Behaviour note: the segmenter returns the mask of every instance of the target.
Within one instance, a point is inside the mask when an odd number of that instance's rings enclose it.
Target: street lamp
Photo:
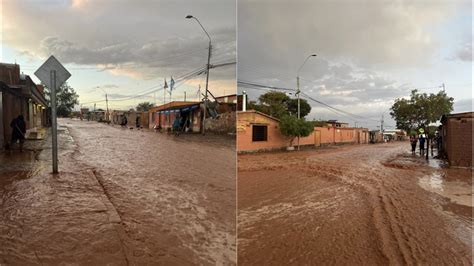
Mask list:
[[[197,18],[191,15],[188,15],[184,18],[189,19],[195,19],[201,27],[209,39],[208,57],[206,69],[207,69],[206,82],[205,98],[204,100],[205,108],[204,112],[203,117],[202,133],[204,136],[205,132],[205,125],[206,115],[208,104],[207,105],[208,91],[208,87],[209,73],[210,67],[211,47],[211,38],[205,29]]]
[[[300,67],[297,72],[297,88],[296,92],[297,96],[297,116],[299,120],[300,118],[300,90],[299,73],[300,71],[303,67],[307,61],[310,57],[314,57],[318,56],[315,54],[311,54],[305,59],[303,63]],[[298,151],[300,148],[299,142],[300,138],[298,135]]]
[[[300,90],[299,73],[300,71],[303,67],[307,61],[310,57],[315,57],[318,55],[314,54],[311,54],[305,59],[303,63],[300,67],[297,72],[297,91],[296,91],[298,103],[298,119],[300,119]]]

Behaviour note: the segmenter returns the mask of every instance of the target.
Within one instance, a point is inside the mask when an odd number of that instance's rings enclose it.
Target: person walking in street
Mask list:
[[[179,136],[180,125],[181,123],[179,115],[178,117],[177,115],[173,123],[173,130],[175,135],[178,136]]]
[[[12,147],[18,140],[19,142],[20,152],[24,151],[23,150],[23,145],[25,140],[26,128],[26,123],[25,123],[23,115],[19,115],[19,116],[11,121],[10,126],[12,129],[12,142],[11,140]]]
[[[137,116],[136,119],[136,128],[139,129],[140,127],[140,117]]]
[[[424,147],[425,145],[425,135],[423,134],[421,134],[419,138],[420,151],[420,155],[423,156],[425,151]]]
[[[411,135],[410,137],[410,141],[412,150],[412,154],[415,154],[416,150],[417,140],[416,135]]]
[[[128,122],[126,117],[125,114],[122,118],[121,126],[124,127],[126,127]]]

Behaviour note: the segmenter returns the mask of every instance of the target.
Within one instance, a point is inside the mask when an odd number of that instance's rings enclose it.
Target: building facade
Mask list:
[[[443,116],[441,120],[442,125],[439,133],[441,137],[441,142],[442,149],[448,160],[451,166],[466,167],[473,167],[473,137],[472,133],[473,125],[473,116],[474,112],[467,112],[463,113],[452,114]]]
[[[20,66],[16,64],[10,64],[0,63],[0,147],[4,148],[10,143],[12,130],[10,127],[10,121],[22,114],[26,122],[27,136],[32,132],[36,132],[38,129],[49,125],[49,108],[44,93],[44,88],[40,85],[36,85],[29,76],[20,74]]]
[[[282,149],[290,146],[290,139],[281,134],[279,126],[279,120],[266,114],[253,110],[237,112],[237,152],[246,152],[267,150]],[[329,126],[325,127],[315,127],[313,132],[308,137],[301,137],[299,143],[300,145],[320,147],[328,145],[349,144],[364,144],[368,143],[368,129],[364,128],[356,128],[344,127]],[[295,138],[293,145],[298,144]]]
[[[200,102],[174,101],[169,103],[155,107],[150,108],[148,112],[148,126],[150,129],[155,128],[153,129],[169,130],[173,127],[173,123],[177,117],[180,117],[182,121],[182,127],[183,131],[190,132],[200,132],[202,128],[202,113],[203,107]]]

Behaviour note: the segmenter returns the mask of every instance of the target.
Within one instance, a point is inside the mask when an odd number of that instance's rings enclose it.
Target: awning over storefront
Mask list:
[[[199,108],[199,104],[195,104],[195,105],[188,106],[181,108],[174,109],[168,110],[164,110],[156,112],[160,114],[165,114],[176,113],[185,112],[197,109]]]

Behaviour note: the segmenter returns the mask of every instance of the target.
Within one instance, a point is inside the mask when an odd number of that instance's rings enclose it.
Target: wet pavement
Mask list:
[[[238,155],[238,265],[272,265],[276,264],[313,265],[339,264],[348,265],[425,264],[434,265],[472,265],[472,210],[472,170],[448,168],[439,160],[431,159],[427,161],[419,156],[410,154],[408,142],[396,142],[387,144],[347,146],[297,152],[284,152]]]
[[[130,130],[97,123],[67,119],[60,120],[59,135],[60,150],[58,175],[51,175],[50,137],[43,143],[33,145],[24,152],[15,151],[0,155],[0,213],[0,264],[14,265],[35,264],[70,264],[89,265],[93,264],[128,265],[194,265],[235,264],[236,259],[235,228],[235,143],[231,138],[212,136],[174,136],[143,130]]]

